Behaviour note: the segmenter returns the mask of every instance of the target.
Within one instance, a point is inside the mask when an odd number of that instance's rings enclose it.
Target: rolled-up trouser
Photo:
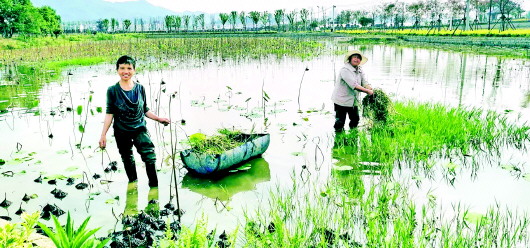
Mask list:
[[[119,152],[127,175],[130,182],[137,180],[137,175],[134,158],[132,150],[133,144],[146,166],[146,171],[149,181],[149,186],[158,186],[158,183],[156,171],[156,156],[154,146],[146,130],[131,132],[124,132],[115,130],[114,134]]]
[[[336,119],[334,125],[335,131],[340,132],[344,130],[344,126],[346,122],[346,116],[347,114],[350,120],[349,125],[350,129],[355,128],[357,127],[360,119],[359,115],[359,111],[357,106],[349,107],[342,106],[335,104],[334,105],[334,109],[336,113],[335,115]]]

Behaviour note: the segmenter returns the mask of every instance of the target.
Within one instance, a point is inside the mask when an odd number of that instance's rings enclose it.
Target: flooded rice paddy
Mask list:
[[[262,157],[248,162],[253,165],[250,170],[237,172],[222,178],[205,179],[188,174],[177,158],[179,200],[183,211],[182,224],[189,226],[206,215],[210,228],[232,230],[257,209],[267,208],[271,191],[292,189],[294,182],[309,186],[297,189],[308,192],[330,180],[353,180],[347,176],[332,175],[332,166],[348,165],[347,154],[333,154],[335,135],[333,131],[334,113],[330,98],[336,74],[343,62],[343,55],[323,55],[310,59],[266,57],[241,61],[216,57],[189,60],[185,63],[167,58],[168,65],[161,69],[147,70],[149,61],[138,61],[136,79],[146,87],[150,108],[160,116],[171,118],[173,125],[165,127],[148,120],[148,128],[157,148],[159,189],[149,189],[143,166],[138,165],[139,179],[137,184],[128,184],[117,149],[110,135],[108,149],[103,153],[97,146],[104,116],[106,88],[119,80],[112,64],[65,69],[59,77],[50,72],[42,72],[49,82],[36,87],[28,81],[18,81],[28,85],[8,94],[9,85],[16,81],[6,68],[2,72],[0,130],[2,137],[0,158],[6,162],[0,166],[0,197],[13,202],[10,207],[0,209],[0,216],[9,216],[15,221],[20,219],[15,213],[19,207],[30,212],[40,210],[47,204],[55,204],[79,220],[91,215],[90,227],[102,227],[100,235],[120,227],[120,214],[144,210],[149,200],[158,199],[161,206],[173,200],[171,146],[172,138],[178,151],[186,148],[187,136],[199,132],[211,135],[221,128],[240,129],[248,132],[271,133],[271,144]],[[473,107],[496,111],[504,115],[512,122],[522,125],[530,121],[530,61],[422,49],[376,45],[358,47],[370,60],[364,67],[372,87],[384,89],[393,100],[438,103],[451,107]],[[470,156],[463,159],[439,159],[432,170],[423,174],[410,166],[396,167],[393,171],[394,179],[409,187],[409,195],[412,201],[422,204],[435,200],[444,210],[454,210],[453,206],[460,204],[472,212],[483,213],[490,207],[498,205],[516,211],[529,211],[530,201],[525,191],[529,186],[529,155],[524,149],[506,148],[497,154]],[[359,192],[368,192],[371,186],[378,183],[379,173],[371,168],[370,173],[362,174]],[[443,167],[449,163],[464,164],[472,158],[474,166],[460,166],[451,177]],[[56,187],[68,194],[60,200],[50,193]],[[117,161],[118,171],[104,172],[112,161]],[[82,190],[73,187],[82,181],[92,186]],[[26,202],[21,199],[26,193],[34,198]],[[67,185],[66,178],[74,178],[74,185]],[[44,179],[41,184],[33,181],[41,175]],[[49,184],[49,179],[57,179],[55,184]]]

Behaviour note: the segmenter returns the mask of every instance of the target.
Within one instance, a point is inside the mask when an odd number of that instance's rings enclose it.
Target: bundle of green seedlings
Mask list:
[[[244,142],[239,136],[243,133],[238,130],[230,130],[225,128],[218,130],[219,135],[206,136],[205,134],[199,133],[194,134],[189,137],[189,143],[191,147],[195,152],[203,154],[219,154],[237,147],[243,144]]]
[[[389,112],[391,105],[391,101],[389,97],[388,97],[386,93],[380,89],[374,89],[374,93],[363,98],[362,102],[363,110],[363,116],[367,117],[376,122],[382,123],[386,123],[389,117]]]

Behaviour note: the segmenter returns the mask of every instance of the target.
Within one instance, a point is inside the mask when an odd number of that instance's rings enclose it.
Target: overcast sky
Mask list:
[[[317,12],[317,5],[320,12],[323,6],[326,12],[330,13],[334,4],[336,7],[336,14],[342,10],[346,9],[357,10],[372,10],[373,6],[380,5],[384,2],[395,2],[391,0],[145,0],[154,5],[166,8],[176,12],[191,11],[199,11],[209,13],[217,13],[234,11],[243,11],[247,12],[252,11],[273,11],[277,9],[286,9],[287,11],[304,8],[310,9],[313,8]],[[530,0],[515,0],[521,3],[524,10],[530,10]],[[135,0],[105,0],[110,2],[127,1],[137,1]],[[400,0],[400,2],[413,2],[417,0]]]

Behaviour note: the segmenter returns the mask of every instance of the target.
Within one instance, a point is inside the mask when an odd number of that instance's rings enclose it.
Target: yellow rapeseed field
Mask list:
[[[402,30],[391,29],[387,30],[341,30],[337,31],[338,33],[355,34],[383,34],[406,35],[431,35],[448,36],[452,35],[467,36],[486,36],[509,37],[530,37],[530,29],[521,29],[500,31],[497,29],[488,30],[488,29],[471,30],[467,31],[457,30],[455,33],[454,30],[448,30],[444,29],[440,31],[436,30],[420,29],[412,29]]]

